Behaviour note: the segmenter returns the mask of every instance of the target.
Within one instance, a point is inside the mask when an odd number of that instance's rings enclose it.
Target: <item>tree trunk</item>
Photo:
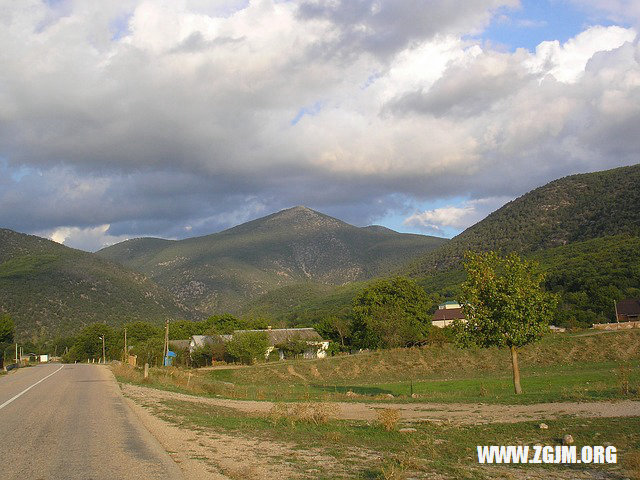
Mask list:
[[[522,391],[520,383],[520,375],[518,363],[518,357],[516,347],[512,345],[510,346],[512,362],[513,373],[513,377],[514,389],[516,394],[521,394]]]

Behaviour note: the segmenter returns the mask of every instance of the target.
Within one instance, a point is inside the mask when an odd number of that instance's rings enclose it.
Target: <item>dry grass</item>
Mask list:
[[[626,469],[628,474],[630,474],[631,478],[640,479],[640,451],[633,451],[625,454],[623,458],[623,464]]]
[[[213,395],[219,395],[232,398],[242,398],[247,392],[241,392],[239,387],[223,382],[212,381],[209,376],[196,370],[186,370],[175,367],[153,368],[149,368],[149,378],[145,380],[143,377],[143,372],[142,368],[137,367],[132,367],[126,364],[111,365],[113,373],[119,381],[135,383],[146,383],[150,386],[168,390],[178,390],[196,395],[210,394]]]
[[[381,468],[382,478],[385,480],[405,480],[407,477],[407,470],[405,466],[400,462],[395,459],[393,459],[384,462]]]
[[[262,364],[235,370],[232,377],[239,383],[261,385],[269,382],[290,383],[317,382],[319,377],[326,384],[354,381],[365,383],[395,381],[400,370],[406,378],[423,378],[429,375],[449,375],[453,372],[462,375],[466,374],[508,372],[511,366],[508,350],[494,348],[482,349],[459,349],[449,344],[441,346],[432,346],[374,351],[357,355],[339,356],[324,359]],[[577,363],[625,362],[640,358],[640,331],[631,330],[584,336],[559,334],[549,335],[541,341],[523,348],[519,354],[522,358],[522,364],[530,367],[562,365]]]
[[[632,369],[628,362],[623,362],[625,363],[621,363],[617,369],[616,375],[621,395],[627,396],[631,394],[630,381],[630,377]]]
[[[283,403],[276,403],[269,412],[268,417],[274,424],[284,419],[291,424],[302,422],[317,425],[323,424],[336,417],[334,412],[335,407],[327,403],[304,402],[291,404]]]
[[[377,415],[377,421],[386,431],[390,431],[395,430],[400,419],[400,411],[397,409],[382,409],[378,410]]]

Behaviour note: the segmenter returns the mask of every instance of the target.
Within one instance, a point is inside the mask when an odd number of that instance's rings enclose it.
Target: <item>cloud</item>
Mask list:
[[[596,12],[615,22],[620,22],[624,24],[630,24],[640,28],[640,4],[635,0],[571,0],[579,8]]]
[[[428,233],[437,234],[443,234],[447,226],[459,231],[461,231],[476,223],[509,201],[510,197],[493,197],[466,201],[458,205],[451,205],[421,212],[415,213],[408,217],[403,221],[404,225],[416,227]]]
[[[71,245],[97,245],[120,238],[150,235],[174,238],[209,233],[282,208],[304,204],[360,225],[423,202],[453,198],[512,198],[559,176],[637,162],[640,138],[640,51],[634,29],[593,26],[565,43],[545,42],[535,51],[501,52],[471,39],[496,15],[516,4],[510,1],[436,2],[341,1],[287,2],[267,0],[213,2],[187,1],[59,2],[54,6],[35,0],[1,1],[0,37],[2,65],[0,72],[0,225],[26,232],[49,232]],[[453,205],[469,214],[468,206]],[[433,225],[445,225],[434,216]]]
[[[409,0],[402,2],[395,2],[376,0],[308,0],[302,2],[298,12],[299,17],[305,20],[313,20],[327,23],[332,34],[322,42],[322,48],[331,52],[357,54],[364,51],[384,57],[405,49],[408,45],[430,39],[437,35],[461,35],[477,33],[490,22],[493,14],[501,8],[518,6],[518,0],[476,0],[466,1],[463,8],[448,2],[434,1],[429,4],[428,9],[420,0]]]
[[[87,251],[96,251],[109,245],[129,239],[126,235],[118,236],[113,236],[108,234],[109,228],[109,224],[86,228],[70,227],[61,227],[46,231],[36,232],[40,236],[49,238],[52,240],[79,249]]]
[[[587,62],[598,52],[610,51],[618,48],[627,42],[633,42],[637,33],[632,29],[613,26],[608,27],[594,26],[582,32],[562,45],[557,41],[546,41],[537,46],[535,55],[527,62],[527,66],[533,71],[538,73],[543,72],[554,76],[557,80],[567,83],[575,82],[584,72]]]

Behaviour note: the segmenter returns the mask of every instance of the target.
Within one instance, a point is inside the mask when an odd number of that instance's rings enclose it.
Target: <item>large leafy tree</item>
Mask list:
[[[101,337],[105,336],[106,358],[120,357],[123,347],[123,341],[113,328],[105,324],[99,323],[94,323],[86,326],[79,332],[72,347],[66,357],[66,361],[82,361],[93,358],[100,358],[102,355],[102,341]]]
[[[7,348],[9,344],[13,342],[15,334],[15,326],[11,316],[5,313],[5,314],[0,315],[0,369],[3,365],[4,359],[4,353]]]
[[[467,252],[464,265],[468,279],[463,283],[460,298],[466,322],[457,322],[455,326],[459,342],[466,345],[473,344],[483,347],[497,346],[509,348],[512,361],[514,390],[516,394],[522,393],[518,360],[518,348],[538,340],[548,328],[548,324],[551,319],[556,306],[556,298],[543,289],[544,276],[534,262],[522,260],[515,252],[503,258],[492,252],[481,254]]]
[[[353,335],[359,346],[369,348],[386,348],[406,346],[425,340],[431,324],[431,316],[429,312],[431,303],[425,291],[415,281],[402,277],[379,280],[373,283],[355,298],[353,309],[354,318],[353,325]]]
[[[13,320],[10,315],[5,313],[5,314],[0,315],[0,344],[5,343],[9,343],[13,342],[14,338],[15,330],[15,326]]]
[[[268,340],[266,332],[241,332],[234,334],[233,338],[227,345],[227,353],[233,358],[243,363],[248,364],[254,363],[259,359],[264,359],[268,346]]]
[[[161,326],[143,321],[135,321],[135,322],[126,323],[128,344],[133,345],[144,342],[150,338],[158,337],[159,338],[163,338],[164,330]]]

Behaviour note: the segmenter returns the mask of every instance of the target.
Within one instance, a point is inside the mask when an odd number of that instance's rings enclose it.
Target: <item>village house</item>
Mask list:
[[[265,358],[269,356],[273,350],[278,350],[280,360],[284,360],[284,352],[278,349],[279,344],[280,346],[292,341],[304,341],[307,347],[303,353],[303,358],[309,359],[318,358],[325,358],[327,354],[327,350],[329,346],[329,341],[323,340],[314,328],[291,328],[273,329],[270,327],[265,330],[239,330],[234,332],[234,334],[242,332],[267,332],[268,346],[265,354]]]
[[[432,325],[439,328],[443,328],[450,325],[456,320],[465,320],[461,305],[459,303],[452,301],[447,301],[439,306],[435,313],[432,321]]]
[[[270,327],[266,329],[242,330],[236,330],[232,335],[196,335],[192,336],[189,344],[189,352],[192,353],[196,349],[205,346],[209,346],[220,340],[224,343],[230,342],[235,334],[250,332],[264,332],[267,334],[268,346],[265,352],[265,359],[275,350],[278,350],[280,359],[284,360],[284,352],[279,350],[278,346],[294,341],[304,341],[307,346],[303,353],[303,357],[308,359],[317,358],[326,358],[329,345],[329,341],[323,339],[314,328],[291,328],[273,329]]]
[[[631,322],[640,321],[640,300],[627,299],[627,300],[618,301],[615,306],[616,312],[616,320],[619,322]]]

